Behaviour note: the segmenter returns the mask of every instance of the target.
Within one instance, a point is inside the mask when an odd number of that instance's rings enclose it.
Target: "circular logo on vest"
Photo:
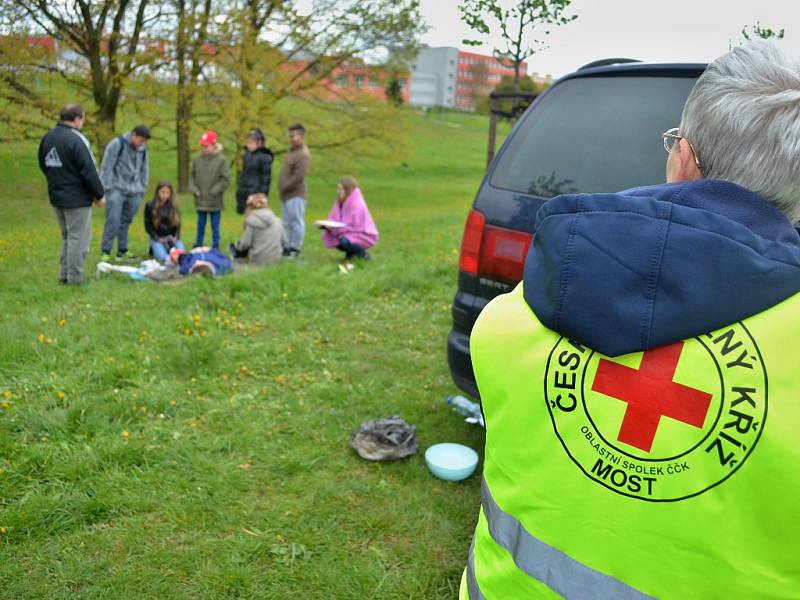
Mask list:
[[[767,415],[767,375],[760,352],[753,337],[741,322],[726,329],[641,352],[608,359],[567,338],[560,338],[548,357],[544,386],[545,399],[556,433],[568,455],[587,477],[615,492],[648,501],[676,501],[696,496],[723,482],[738,470],[752,452],[761,434]]]

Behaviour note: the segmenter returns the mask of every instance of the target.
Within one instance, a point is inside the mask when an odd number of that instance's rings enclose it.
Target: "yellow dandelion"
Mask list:
[[[7,410],[10,408],[10,404],[9,402],[4,400],[0,405],[1,406],[3,410]]]
[[[58,325],[60,326],[64,326],[66,322],[66,320],[65,319],[61,319],[58,321]]]
[[[0,526],[0,534],[7,534],[8,530],[8,528],[4,526]]]
[[[128,431],[127,430],[123,430],[121,433],[122,437],[126,439],[128,439],[130,435]]]
[[[65,397],[65,393],[62,391],[58,391],[57,394],[57,396],[59,400],[63,400]]]
[[[44,342],[46,338],[44,334],[40,334],[37,336],[37,340],[41,343],[45,343]]]
[[[7,399],[12,397],[12,392],[8,390],[5,390],[3,393],[3,397]]]
[[[235,314],[231,315],[231,321],[235,321],[237,320],[237,316]]]
[[[48,317],[45,316],[41,318],[42,323],[47,323],[48,321]]]

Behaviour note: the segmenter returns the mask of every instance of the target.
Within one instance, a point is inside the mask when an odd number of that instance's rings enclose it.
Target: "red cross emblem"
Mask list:
[[[684,345],[681,341],[649,350],[644,352],[639,369],[635,369],[601,358],[592,386],[592,390],[627,402],[627,407],[617,440],[648,452],[650,452],[662,415],[702,429],[713,395],[675,382],[673,378]]]

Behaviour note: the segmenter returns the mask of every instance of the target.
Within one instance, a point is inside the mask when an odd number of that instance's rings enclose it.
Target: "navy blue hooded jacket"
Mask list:
[[[800,291],[800,235],[783,215],[761,196],[728,181],[704,179],[637,188],[618,193],[562,195],[547,202],[537,214],[533,244],[525,265],[524,292],[526,302],[545,326],[610,356],[639,351],[712,331],[763,311]]]

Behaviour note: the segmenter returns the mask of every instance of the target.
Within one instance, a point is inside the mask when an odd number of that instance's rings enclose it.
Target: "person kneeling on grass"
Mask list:
[[[341,178],[337,187],[337,198],[334,202],[326,221],[317,221],[317,226],[323,229],[322,234],[322,240],[327,248],[335,248],[345,253],[345,259],[349,260],[355,257],[370,259],[366,249],[371,247],[379,240],[379,234],[361,191],[353,177],[346,176]]]
[[[246,202],[243,236],[239,242],[230,245],[230,251],[234,258],[246,259],[253,264],[259,264],[279,261],[283,254],[282,243],[283,231],[282,222],[268,206],[268,197],[262,193],[257,193],[249,196]]]
[[[153,199],[145,205],[144,216],[144,222],[145,228],[150,238],[150,250],[153,257],[158,261],[165,262],[169,260],[169,252],[172,248],[185,249],[180,239],[180,216],[172,184],[167,181],[160,181],[156,187]]]

